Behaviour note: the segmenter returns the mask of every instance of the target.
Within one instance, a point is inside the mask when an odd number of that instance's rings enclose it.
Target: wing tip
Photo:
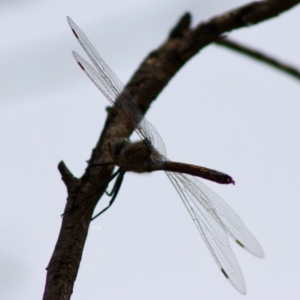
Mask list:
[[[77,27],[73,20],[68,16],[66,17],[69,25],[73,33],[77,39],[79,38],[76,32],[75,28]]]
[[[253,249],[251,249],[248,247],[247,247],[243,244],[237,239],[235,239],[235,242],[241,247],[248,250],[251,253],[259,258],[264,258],[265,256],[265,255],[262,248],[256,240],[256,244],[253,245],[256,246],[251,248]]]
[[[74,21],[68,16],[66,18],[68,23],[71,28],[73,28]]]
[[[220,269],[222,273],[225,277],[225,278],[229,280],[233,285],[241,294],[246,295],[246,288],[244,283],[242,281],[239,286],[235,285],[231,279],[222,267],[221,269]]]
[[[256,256],[262,259],[265,258],[265,255],[261,247],[255,254],[256,254]]]

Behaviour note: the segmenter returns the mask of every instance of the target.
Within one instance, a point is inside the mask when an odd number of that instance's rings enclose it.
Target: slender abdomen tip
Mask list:
[[[235,181],[232,179],[233,178],[227,175],[226,177],[225,184],[231,184],[235,185]]]

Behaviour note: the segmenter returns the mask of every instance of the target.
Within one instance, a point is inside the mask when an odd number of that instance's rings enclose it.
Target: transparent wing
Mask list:
[[[246,227],[241,219],[227,203],[200,181],[195,178],[194,183],[202,192],[212,203],[219,217],[224,225],[226,230],[231,237],[241,246],[246,249],[253,254],[258,257],[263,258],[264,254],[262,248],[256,239]]]
[[[238,263],[234,254],[230,246],[227,234],[227,231],[214,206],[208,197],[199,187],[195,182],[194,178],[178,173],[166,172],[167,175],[183,201],[195,224],[217,264],[222,272],[225,276],[239,292],[246,295],[246,289],[244,279]]]
[[[163,156],[159,159],[166,159],[166,150],[162,139],[155,128],[142,114],[134,102],[133,96],[127,91],[125,89],[122,83],[104,61],[88,39],[78,26],[68,17],[67,18],[68,22],[74,34],[96,68],[93,67],[78,54],[76,52],[72,52],[75,59],[79,65],[91,80],[109,101],[114,106],[117,108],[118,112],[125,116],[125,117],[130,123],[133,128],[150,149],[153,147]]]

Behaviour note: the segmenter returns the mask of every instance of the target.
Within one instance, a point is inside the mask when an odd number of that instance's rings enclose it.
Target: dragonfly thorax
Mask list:
[[[123,138],[111,143],[109,143],[109,147],[111,155],[116,165],[125,170],[139,173],[150,172],[152,169],[153,164],[157,164],[152,160],[160,156],[155,149],[149,149],[149,147],[144,141],[132,142],[129,139]]]

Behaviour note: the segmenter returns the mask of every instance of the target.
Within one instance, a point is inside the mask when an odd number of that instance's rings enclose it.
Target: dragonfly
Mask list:
[[[126,138],[118,139],[108,145],[114,164],[120,168],[112,177],[120,175],[117,179],[118,184],[114,186],[110,195],[114,194],[114,199],[122,182],[124,174],[128,171],[140,173],[159,171],[164,171],[178,193],[220,270],[227,279],[240,293],[246,294],[246,288],[244,278],[234,253],[230,246],[229,237],[233,239],[236,243],[257,257],[264,258],[264,253],[259,243],[246,227],[241,219],[230,206],[196,177],[199,177],[223,184],[234,184],[234,180],[227,174],[214,170],[198,166],[171,161],[167,159],[166,150],[163,140],[155,128],[144,116],[138,108],[133,97],[126,89],[122,83],[105,62],[80,28],[70,18],[66,18],[75,36],[95,67],[74,51],[72,53],[79,66],[96,86],[116,109],[130,124],[142,140],[133,143]],[[98,215],[107,209],[102,210]]]

